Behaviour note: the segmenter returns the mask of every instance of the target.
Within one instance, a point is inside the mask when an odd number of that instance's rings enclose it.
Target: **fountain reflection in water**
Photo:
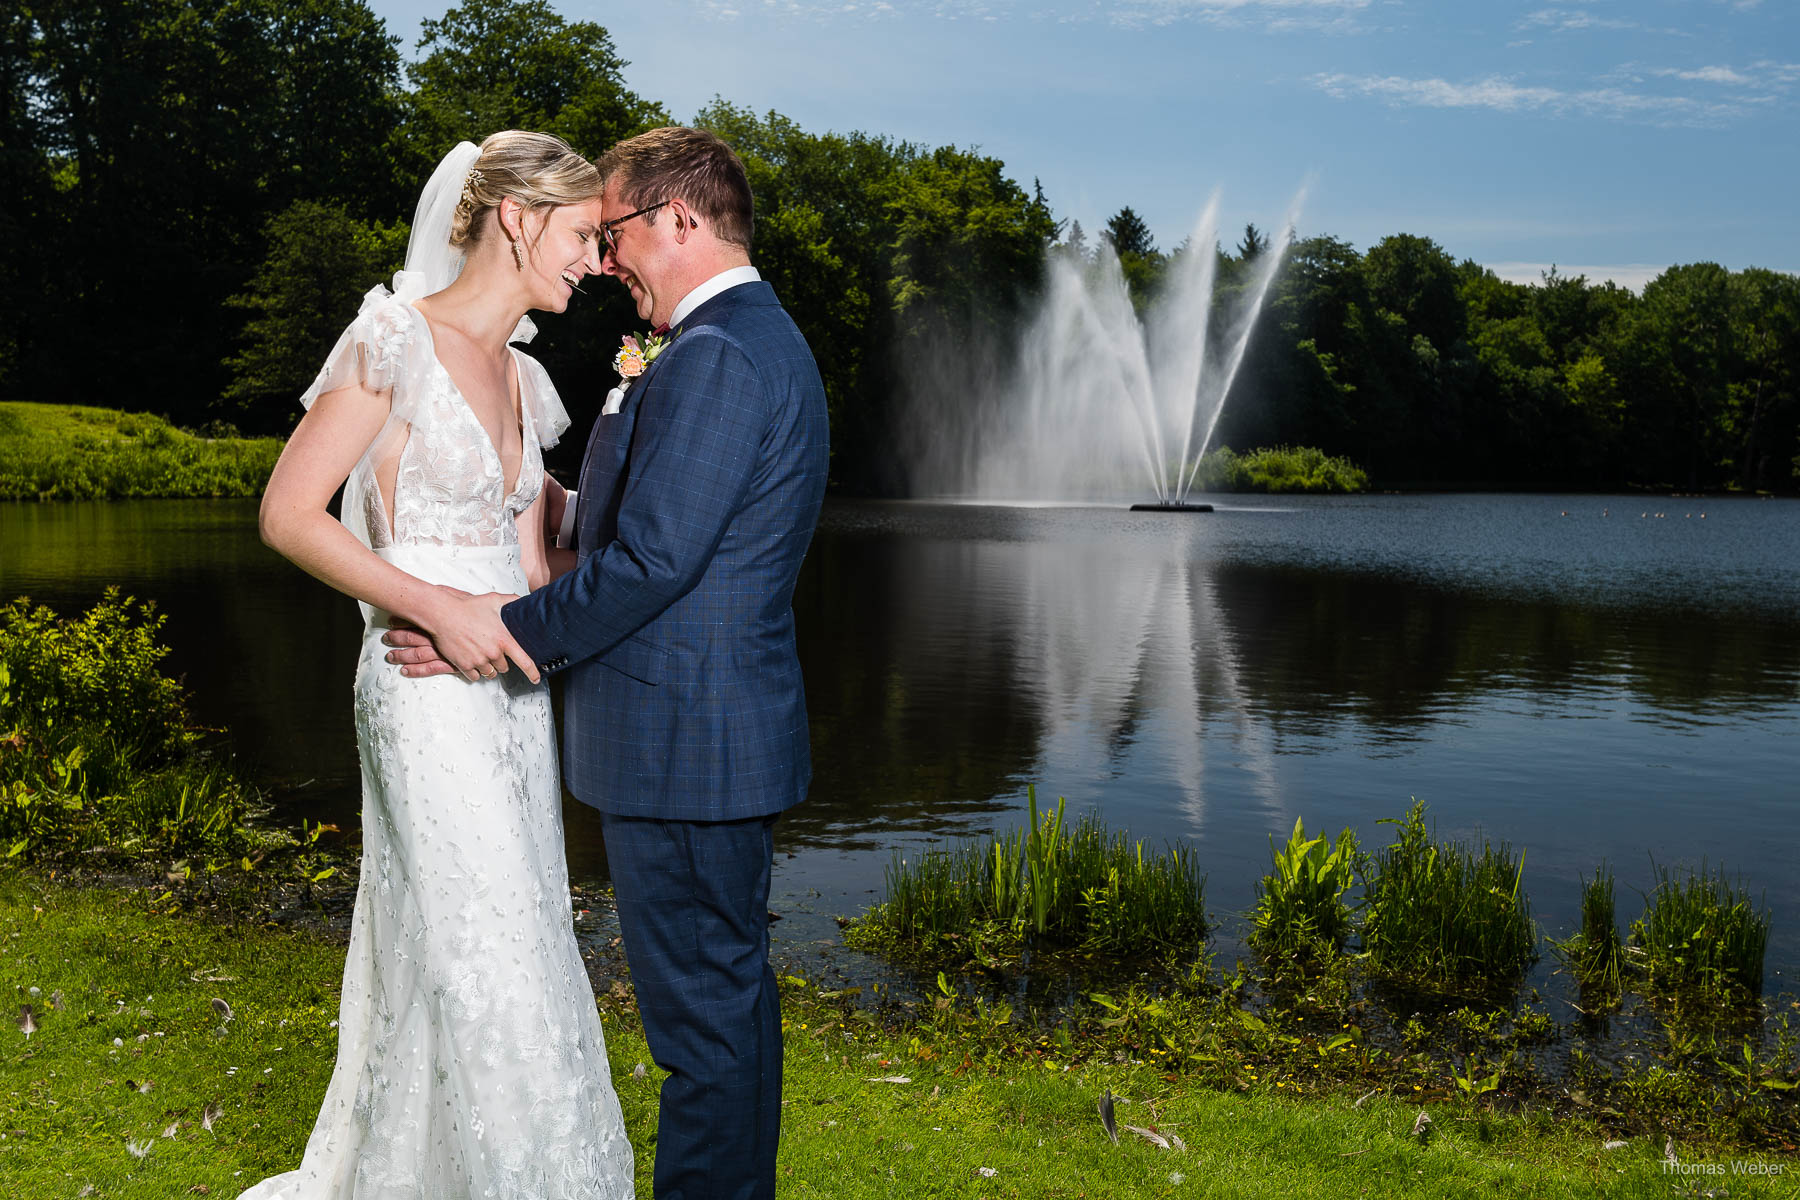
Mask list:
[[[1187,503],[1227,397],[1240,371],[1255,325],[1292,235],[1303,191],[1263,253],[1250,260],[1229,294],[1217,296],[1219,201],[1216,194],[1199,218],[1185,252],[1175,254],[1162,290],[1139,319],[1117,257],[1104,242],[1087,263],[1059,250],[1050,252],[1045,293],[1013,356],[1011,373],[982,384],[924,388],[912,453],[915,494],[997,501],[1083,500],[1128,503],[1152,497],[1160,507]]]
[[[1208,746],[1229,745],[1222,791],[1238,802],[1232,821],[1254,810],[1267,814],[1272,828],[1292,821],[1276,767],[1273,733],[1242,680],[1241,649],[1228,612],[1219,601],[1212,564],[1193,560],[1185,547],[1170,545],[1145,553],[1141,543],[1129,551],[1089,543],[1073,554],[1045,554],[1033,545],[1000,543],[981,547],[979,569],[990,576],[981,610],[963,615],[1013,647],[1021,681],[1039,706],[1040,734],[1027,780],[1052,780],[1077,810],[1108,793],[1114,780],[1127,773],[1184,818],[1177,827],[1185,837],[1203,837],[1208,827]],[[1113,822],[1124,828],[1130,817],[1115,812]]]

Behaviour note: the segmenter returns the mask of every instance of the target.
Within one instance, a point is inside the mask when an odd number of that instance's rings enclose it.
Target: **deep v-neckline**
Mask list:
[[[495,440],[474,410],[467,397],[436,351],[437,341],[429,318],[414,305],[408,304],[419,319],[430,345],[431,358],[455,394],[467,415],[481,434],[482,443],[500,469],[504,501],[510,501],[516,494],[524,476],[527,437],[526,428],[529,418],[524,397],[523,375],[516,351],[509,345],[507,351],[512,370],[513,388],[518,397],[517,422],[520,438],[519,459],[511,486],[506,485],[506,463]]]

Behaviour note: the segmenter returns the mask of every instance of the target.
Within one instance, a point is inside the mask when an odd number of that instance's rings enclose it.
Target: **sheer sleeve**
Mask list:
[[[311,386],[303,394],[300,401],[308,410],[320,395],[345,387],[360,385],[373,393],[389,395],[391,420],[410,421],[415,389],[404,386],[410,360],[421,351],[417,327],[418,316],[411,307],[392,296],[385,287],[378,286],[365,296],[361,311],[337,341]]]
[[[539,362],[529,354],[515,352],[519,363],[522,403],[530,406],[532,419],[541,447],[553,447],[570,425],[570,418],[547,372]]]

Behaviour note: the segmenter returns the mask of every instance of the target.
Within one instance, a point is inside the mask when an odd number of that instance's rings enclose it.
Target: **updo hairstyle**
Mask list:
[[[592,200],[602,195],[602,179],[597,168],[560,139],[546,133],[508,129],[491,135],[481,143],[479,156],[469,174],[451,221],[450,245],[458,247],[479,242],[483,228],[482,217],[489,209],[496,209],[504,198],[511,197],[528,212]]]

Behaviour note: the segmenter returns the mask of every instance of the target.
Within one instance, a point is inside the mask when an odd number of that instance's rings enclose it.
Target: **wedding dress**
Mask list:
[[[561,818],[561,791],[549,695],[514,671],[472,684],[456,674],[415,680],[384,660],[384,616],[365,607],[366,627],[353,690],[364,796],[362,868],[343,983],[337,1064],[300,1168],[251,1187],[242,1200],[591,1200],[633,1196],[633,1158],[610,1077],[600,1021],[573,933]],[[554,444],[569,419],[537,361],[512,349],[521,402],[522,461],[509,492],[496,448],[434,353],[429,324],[410,304],[377,287],[303,400],[354,383],[390,397],[391,418],[346,482],[342,520],[379,556],[421,579],[474,593],[527,591],[514,520],[542,489],[541,446]],[[391,515],[376,484],[376,466],[398,453]]]

